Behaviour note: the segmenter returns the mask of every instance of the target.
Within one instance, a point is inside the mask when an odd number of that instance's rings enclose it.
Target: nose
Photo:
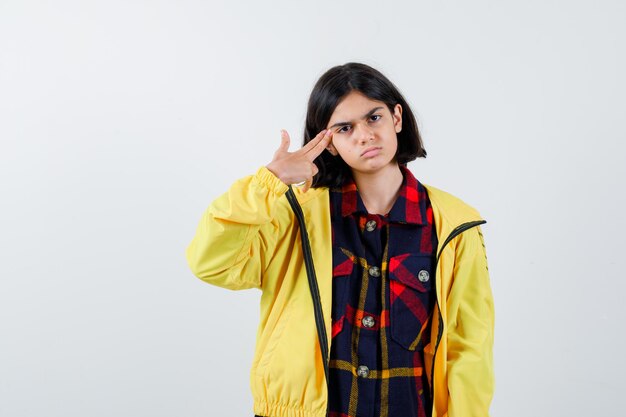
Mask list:
[[[361,143],[366,143],[366,142],[374,139],[374,133],[372,129],[365,123],[359,123],[355,126],[355,130],[354,137]]]

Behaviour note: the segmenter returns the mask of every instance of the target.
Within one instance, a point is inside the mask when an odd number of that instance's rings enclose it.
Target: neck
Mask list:
[[[403,180],[403,176],[398,164],[393,163],[374,173],[366,173],[354,171],[352,173],[354,179],[359,193],[368,213],[385,215],[389,213],[398,196]]]

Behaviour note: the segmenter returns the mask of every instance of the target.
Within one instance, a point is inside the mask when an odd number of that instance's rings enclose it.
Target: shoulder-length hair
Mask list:
[[[398,144],[396,159],[399,164],[404,165],[418,157],[427,157],[418,128],[416,120],[408,104],[402,95],[392,82],[376,69],[361,63],[351,62],[343,65],[332,67],[322,75],[316,83],[312,91],[308,102],[304,133],[304,145],[313,139],[321,130],[325,129],[336,107],[342,99],[349,93],[356,90],[371,99],[384,102],[393,115],[395,105],[399,103],[402,107],[402,130],[397,134]],[[351,169],[339,155],[334,156],[325,149],[314,162],[320,171],[313,177],[312,187],[338,187],[342,185],[347,177],[351,176]]]

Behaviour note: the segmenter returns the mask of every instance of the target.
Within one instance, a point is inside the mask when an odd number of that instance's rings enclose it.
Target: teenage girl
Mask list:
[[[260,320],[250,378],[255,415],[276,417],[487,416],[494,388],[492,356],[494,312],[481,224],[485,223],[476,210],[454,196],[417,180],[405,164],[426,154],[414,115],[398,89],[378,70],[356,62],[330,68],[315,84],[308,103],[303,148],[289,153],[290,135],[281,130],[281,142],[270,163],[234,183],[226,193],[210,203],[185,254],[194,274],[208,283],[231,289],[257,288],[262,290]]]

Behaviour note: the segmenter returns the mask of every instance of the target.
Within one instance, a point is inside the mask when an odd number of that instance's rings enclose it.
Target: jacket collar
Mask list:
[[[420,182],[426,190],[432,207],[434,220],[438,236],[441,241],[444,238],[456,227],[466,222],[478,220],[483,220],[477,210],[460,199],[442,190],[422,182]],[[329,191],[328,187],[311,188],[305,194],[297,187],[294,188],[297,199],[302,205],[306,205],[313,200],[317,200],[321,197],[324,204],[328,204],[329,195]],[[328,212],[328,219],[330,222],[330,212]]]

